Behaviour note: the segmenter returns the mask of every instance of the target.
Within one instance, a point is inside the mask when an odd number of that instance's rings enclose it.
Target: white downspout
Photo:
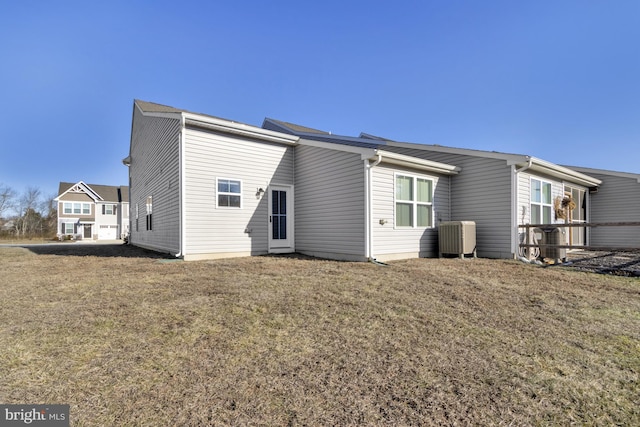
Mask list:
[[[365,233],[366,247],[366,256],[369,261],[374,261],[373,252],[373,208],[372,185],[372,169],[381,163],[382,159],[382,155],[377,152],[377,159],[371,164],[368,159],[365,160],[366,178],[365,184],[366,188],[366,205],[365,207],[366,211],[365,215],[366,223]]]
[[[519,179],[518,177],[519,173],[523,172],[532,167],[533,160],[529,155],[527,164],[515,170],[515,165],[512,166],[513,173],[512,178],[512,231],[512,249],[514,258],[517,259],[518,255],[518,246],[519,242],[518,235],[519,235],[518,220],[519,215],[518,208],[518,195]]]
[[[524,166],[516,170],[515,171],[516,176],[517,174],[526,170],[532,167],[533,160],[532,158],[528,156],[528,163]]]
[[[181,117],[181,129],[179,135],[179,251],[174,257],[184,257],[186,244],[186,231],[185,216],[186,198],[185,189],[186,191],[185,178],[185,149],[184,145],[186,129],[186,120],[184,114]]]

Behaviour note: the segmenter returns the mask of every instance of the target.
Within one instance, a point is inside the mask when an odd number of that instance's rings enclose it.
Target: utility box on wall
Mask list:
[[[457,255],[461,258],[464,258],[465,254],[472,254],[475,259],[476,255],[476,225],[474,221],[448,221],[439,224],[439,256],[448,255]]]

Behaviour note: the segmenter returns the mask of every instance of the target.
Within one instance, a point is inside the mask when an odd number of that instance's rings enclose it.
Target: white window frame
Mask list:
[[[149,231],[153,231],[153,196],[151,195],[146,198],[146,230]]]
[[[240,179],[234,178],[216,177],[215,198],[216,208],[225,209],[243,209],[243,195],[242,197],[243,189],[243,181]],[[238,182],[240,186],[239,192],[223,192],[219,191],[219,185],[220,181],[229,181]],[[219,201],[219,196],[239,196],[240,200],[239,206],[220,206]]]
[[[395,171],[393,184],[394,192],[394,203],[393,207],[394,215],[394,228],[401,229],[428,229],[434,227],[434,214],[435,216],[434,204],[436,180],[432,177],[423,175],[418,175],[410,173],[396,172]],[[413,183],[412,200],[408,200],[398,199],[397,194],[397,178],[399,177],[411,178]],[[411,205],[412,213],[412,224],[407,226],[397,224],[397,205],[398,203]],[[418,179],[431,182],[431,189],[430,202],[423,202],[417,201],[417,196],[418,188],[417,183]],[[418,206],[429,206],[431,223],[428,225],[417,225],[418,217]]]
[[[90,203],[76,202],[63,202],[63,214],[87,215],[90,215],[91,213]],[[77,213],[75,210],[75,205],[79,205],[79,210]],[[85,207],[88,212],[85,214]]]
[[[552,225],[553,221],[553,183],[540,178],[532,177],[530,179],[529,216],[529,223],[534,225],[533,217],[533,213],[534,207],[540,207],[540,220],[539,224],[545,224],[544,219],[544,209],[548,207],[549,215],[549,222],[545,222]],[[534,181],[540,182],[540,202],[534,201],[534,186],[533,188]],[[544,185],[549,185],[549,203],[545,203],[543,200],[543,190]]]
[[[115,205],[113,204],[105,204],[105,215],[113,215],[115,208],[114,210]]]
[[[74,223],[70,223],[66,222],[67,223],[63,223],[63,225],[64,231],[63,229],[63,234],[67,235],[71,235],[74,234]],[[67,230],[67,227],[70,227],[70,231]]]

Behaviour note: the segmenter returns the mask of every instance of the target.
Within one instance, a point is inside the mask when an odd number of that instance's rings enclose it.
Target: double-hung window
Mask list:
[[[64,202],[63,205],[63,214],[78,214],[89,215],[91,212],[90,203]]]
[[[106,205],[102,205],[102,211],[103,215],[115,215],[116,213],[117,205],[113,204],[104,204]]]
[[[395,177],[395,227],[433,227],[433,180],[417,176],[398,174]]]
[[[241,192],[242,190],[242,183],[240,180],[217,178],[217,206],[220,207],[241,208],[242,202]]]
[[[543,181],[538,179],[532,178],[531,181],[531,198],[530,209],[531,213],[530,224],[548,224],[552,222],[552,199],[551,190],[552,186],[550,182]]]

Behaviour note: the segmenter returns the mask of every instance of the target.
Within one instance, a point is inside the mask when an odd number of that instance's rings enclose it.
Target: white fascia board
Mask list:
[[[472,149],[459,148],[436,145],[422,144],[406,142],[388,141],[385,145],[404,148],[438,152],[442,153],[455,154],[487,158],[507,160],[508,164],[513,164],[528,159],[528,156],[522,155]]]
[[[104,200],[101,196],[90,187],[82,181],[80,181],[75,184],[71,186],[65,191],[61,194],[57,196],[54,200],[59,201],[59,198],[66,194],[73,188],[76,186],[79,186],[83,188],[87,194],[88,195],[96,202],[99,200]]]
[[[571,182],[580,184],[589,187],[595,187],[601,184],[603,182],[598,179],[574,170],[540,159],[533,157],[529,159],[532,161],[531,166],[528,170],[534,171],[559,178]],[[523,163],[517,166],[523,166],[527,163]]]
[[[94,199],[98,200],[96,199],[104,200],[103,197],[102,197],[88,185],[86,184],[82,181],[81,180],[79,184],[83,184],[81,185],[88,191],[95,195]]]
[[[347,152],[351,153],[360,154],[363,160],[368,159],[375,155],[375,150],[371,148],[366,148],[353,146],[334,143],[307,139],[302,138],[298,142],[299,145],[303,145],[333,150]]]
[[[453,175],[458,174],[461,169],[459,167],[443,163],[432,161],[395,153],[382,150],[377,150],[376,154],[382,156],[382,163],[386,163],[404,166],[431,172],[448,175]]]
[[[190,113],[182,113],[185,119],[185,124],[207,129],[244,136],[257,139],[289,145],[294,145],[300,140],[298,136],[277,132],[241,123],[219,119],[211,117],[207,117]]]

